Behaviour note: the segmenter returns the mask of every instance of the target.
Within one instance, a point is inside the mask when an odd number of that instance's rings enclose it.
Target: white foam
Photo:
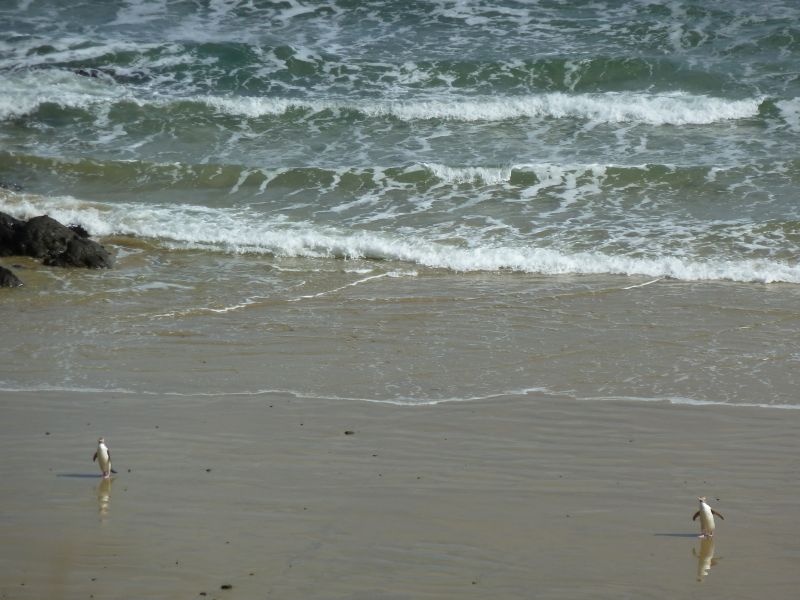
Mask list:
[[[615,93],[573,94],[554,93],[502,98],[472,98],[456,97],[426,100],[422,99],[399,102],[373,101],[315,101],[280,98],[259,98],[207,97],[199,100],[222,111],[254,118],[267,115],[281,115],[292,109],[299,109],[320,112],[326,110],[354,110],[371,117],[391,116],[406,121],[437,119],[460,121],[502,121],[523,118],[575,118],[604,123],[638,122],[659,125],[707,124],[756,116],[763,98],[733,100],[681,93],[653,95],[641,93]]]
[[[668,277],[683,280],[725,280],[768,283],[781,282],[800,283],[800,265],[766,259],[706,259],[670,255],[651,257],[606,254],[598,252],[577,252],[537,247],[525,242],[501,245],[473,239],[468,247],[441,243],[416,235],[402,235],[377,231],[343,230],[302,222],[292,222],[281,216],[272,219],[244,210],[218,209],[206,207],[126,204],[112,205],[84,202],[69,197],[51,198],[11,194],[0,206],[5,212],[24,219],[45,213],[62,222],[82,224],[92,235],[101,236],[120,234],[159,239],[168,247],[209,249],[238,253],[259,253],[290,257],[334,257],[390,260],[461,272],[505,270],[552,275],[575,274],[609,274],[640,275],[655,278]]]
[[[109,24],[110,26],[127,25],[139,25],[146,22],[160,19],[167,16],[167,9],[165,0],[159,0],[149,2],[145,0],[134,0],[124,4],[118,8],[115,20]]]
[[[122,41],[118,39],[103,39],[93,38],[87,45],[87,39],[78,35],[63,35],[57,39],[52,37],[43,38],[32,36],[23,41],[19,41],[12,44],[4,44],[4,51],[0,56],[0,68],[8,68],[12,73],[6,80],[12,80],[21,76],[30,77],[35,88],[40,77],[59,72],[37,68],[46,65],[67,63],[86,64],[107,55],[119,52],[142,52],[152,48],[157,48],[158,44],[144,43],[137,41]],[[34,50],[44,43],[50,48],[46,54],[40,54]],[[33,68],[33,71],[18,71],[21,67]],[[59,71],[63,74],[70,75],[70,71]]]
[[[310,109],[316,112],[324,110],[333,106],[331,103],[321,102],[303,102],[291,99],[277,98],[247,97],[216,97],[210,96],[200,100],[209,106],[227,114],[240,115],[252,118],[274,115],[281,115],[292,109]]]
[[[299,296],[288,301],[293,302],[309,299],[312,299],[332,294],[350,287],[354,287],[372,280],[387,277],[389,273],[381,273],[366,277],[339,287],[312,294]]]
[[[446,165],[435,163],[422,163],[422,166],[429,170],[432,174],[446,183],[464,183],[480,181],[488,185],[494,185],[506,183],[510,181],[512,170],[512,166],[496,168],[472,167],[451,167]]]
[[[789,128],[793,131],[800,132],[800,98],[794,98],[792,99],[778,101],[776,104],[780,110],[783,117]]]
[[[287,21],[299,16],[313,14],[317,8],[315,5],[307,6],[296,0],[284,0],[284,3],[289,4],[288,8],[284,8],[275,14],[278,20]]]
[[[26,115],[34,111],[44,104],[55,104],[62,107],[79,108],[87,108],[97,105],[101,106],[101,112],[107,111],[108,106],[123,99],[132,100],[130,94],[120,87],[112,85],[102,79],[85,77],[65,71],[48,70],[11,75],[5,78],[0,93],[0,120]]]
[[[654,397],[628,396],[599,396],[597,397],[577,398],[581,400],[592,401],[618,401],[633,402],[666,403],[681,406],[693,406],[698,407],[715,406],[721,406],[735,408],[763,408],[789,410],[795,410],[800,409],[800,404],[790,404],[746,402],[732,402],[720,400],[706,400],[690,398],[678,396]]]
[[[372,112],[388,112],[394,116],[406,120],[431,119],[448,119],[466,121],[498,121],[522,118],[575,118],[604,123],[639,122],[657,125],[705,124],[757,115],[760,98],[736,101],[684,94],[653,95],[626,93],[584,94],[570,95],[558,93],[531,96],[478,100],[416,102],[378,107]]]
[[[249,390],[226,390],[203,392],[157,391],[147,389],[135,390],[124,388],[93,388],[47,385],[24,387],[5,385],[0,381],[0,391],[19,393],[55,393],[106,394],[111,393],[127,395],[168,396],[209,399],[231,397],[289,396],[300,400],[350,402],[361,402],[409,407],[435,406],[441,404],[467,402],[496,401],[527,396],[534,394],[552,397],[565,397],[584,402],[599,402],[666,403],[679,406],[700,407],[712,407],[791,410],[800,410],[800,404],[777,404],[750,402],[733,402],[668,396],[664,397],[613,396],[579,397],[571,393],[555,391],[544,387],[533,387],[504,390],[469,396],[432,397],[398,396],[386,398],[325,394],[286,388],[269,388]]]
[[[454,95],[396,101],[372,100],[318,100],[266,97],[200,96],[180,98],[181,102],[192,100],[228,114],[250,118],[282,115],[292,110],[305,110],[314,112],[352,110],[373,118],[391,117],[406,121],[429,120],[433,119],[467,122],[483,121],[496,122],[523,118],[542,119],[582,119],[597,123],[645,123],[655,125],[707,124],[756,116],[763,98],[734,100],[677,92],[665,94],[650,94],[638,92],[609,92],[586,94],[551,93],[504,97],[467,97]],[[123,100],[141,105],[164,106],[174,101],[168,97],[155,98],[138,96],[129,88],[99,79],[82,77],[66,71],[47,70],[15,74],[7,78],[0,92],[0,119],[27,114],[45,102],[64,106],[86,108],[100,104],[108,106]],[[95,47],[84,50],[69,50],[70,60],[76,60],[75,53],[86,52],[88,57],[98,52]],[[181,54],[163,56],[161,61],[186,61],[187,57]],[[791,102],[778,103],[786,115],[794,115]],[[314,60],[315,56],[309,55],[306,60]]]

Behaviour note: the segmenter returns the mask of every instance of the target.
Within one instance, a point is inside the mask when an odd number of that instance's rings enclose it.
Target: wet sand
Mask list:
[[[349,401],[300,400],[283,395],[195,397],[4,392],[0,398],[1,535],[4,542],[0,567],[0,598],[436,598],[795,598],[798,582],[800,410],[576,400],[533,396],[412,407]],[[712,547],[694,538],[699,526],[691,521],[698,495],[707,495],[723,515]],[[107,436],[118,476],[103,483],[91,459],[97,436]]]

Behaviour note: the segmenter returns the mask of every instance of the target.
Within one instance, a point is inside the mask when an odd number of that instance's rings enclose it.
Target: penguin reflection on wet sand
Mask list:
[[[716,565],[717,559],[714,558],[715,544],[713,537],[705,537],[701,539],[699,551],[693,547],[692,551],[698,561],[697,570],[697,581],[702,582],[709,572],[712,567]]]
[[[101,521],[103,521],[109,516],[112,485],[113,479],[104,477],[100,481],[97,487],[96,491],[98,503],[98,510]]]
[[[698,497],[699,503],[699,509],[694,515],[692,519],[693,521],[700,517],[701,533],[698,537],[703,538],[710,538],[714,535],[715,525],[714,514],[724,520],[723,515],[711,508],[706,502],[706,497]]]
[[[98,440],[98,445],[92,461],[97,461],[102,473],[103,478],[105,479],[109,478],[112,473],[116,475],[116,471],[112,469],[111,462],[110,451],[105,442],[104,438],[101,436]]]

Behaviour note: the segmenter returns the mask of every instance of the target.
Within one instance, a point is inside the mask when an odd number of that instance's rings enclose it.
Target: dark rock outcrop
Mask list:
[[[68,241],[76,236],[74,232],[51,217],[45,215],[32,218],[18,230],[17,243],[20,254],[43,259],[56,256],[66,251]]]
[[[17,232],[25,223],[18,220],[4,213],[0,212],[0,256],[10,256],[20,254],[17,247]]]
[[[68,226],[68,228],[81,238],[90,238],[89,234],[87,230],[79,224],[73,224]]]
[[[25,284],[10,270],[0,266],[0,287],[19,287]]]
[[[0,213],[0,256],[22,255],[42,259],[45,265],[52,266],[91,268],[110,268],[113,264],[112,258],[103,246],[88,238],[88,234],[84,228],[78,225],[68,227],[46,215],[32,218],[26,222],[20,221],[4,213]]]
[[[87,238],[76,236],[69,240],[64,251],[56,256],[48,257],[43,260],[44,264],[49,266],[70,267],[95,268],[110,268],[113,263],[111,257],[104,247]]]

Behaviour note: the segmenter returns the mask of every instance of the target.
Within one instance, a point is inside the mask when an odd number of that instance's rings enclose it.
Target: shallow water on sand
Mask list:
[[[625,398],[637,401],[705,402],[788,407],[800,406],[797,400],[800,316],[798,286],[640,279],[610,276],[549,277],[511,273],[457,274],[384,262],[235,256],[195,251],[165,252],[130,245],[119,248],[116,269],[100,272],[47,269],[30,262],[20,264],[26,287],[1,293],[8,340],[0,373],[0,389],[60,389],[196,395],[247,394],[281,391],[303,397],[343,398],[409,404],[421,404],[538,392],[581,399]]]

